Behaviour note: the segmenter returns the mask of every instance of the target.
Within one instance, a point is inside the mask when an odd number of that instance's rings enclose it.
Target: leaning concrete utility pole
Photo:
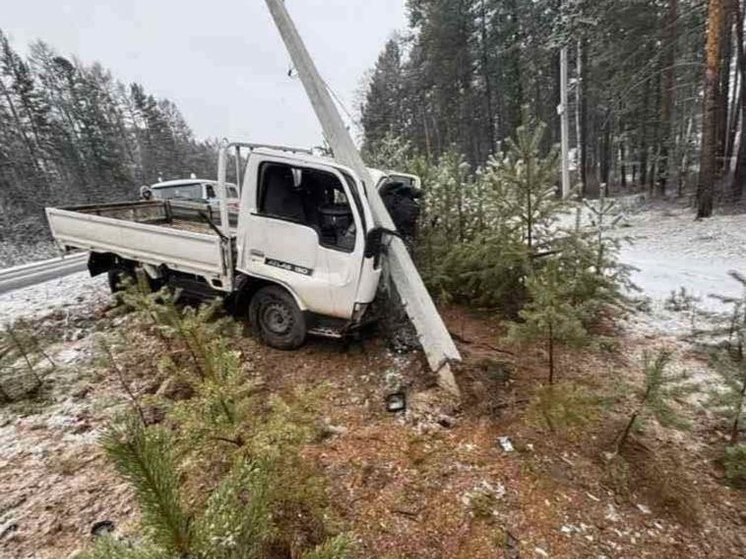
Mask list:
[[[303,42],[282,0],[265,0],[323,129],[324,133],[337,161],[353,169],[365,184],[366,191],[377,225],[394,230],[395,226],[378,192],[370,174],[327,88]],[[398,238],[392,238],[388,254],[391,277],[407,313],[415,328],[431,369],[437,373],[440,387],[458,396],[458,387],[449,365],[462,359],[402,240]]]

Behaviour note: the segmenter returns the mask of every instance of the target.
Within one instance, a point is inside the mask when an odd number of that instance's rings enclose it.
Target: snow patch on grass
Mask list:
[[[105,304],[109,299],[107,280],[105,275],[94,278],[89,277],[88,272],[81,272],[66,277],[53,280],[40,284],[0,295],[0,325],[6,324],[20,318],[32,319],[41,317],[56,311],[60,311],[68,314],[75,311]]]
[[[738,296],[742,295],[740,285],[727,275],[733,270],[746,273],[746,215],[717,215],[707,220],[695,221],[693,211],[686,207],[660,204],[627,216],[626,225],[617,234],[631,239],[632,243],[621,250],[621,261],[638,269],[632,275],[632,280],[650,300],[650,311],[632,318],[628,324],[633,331],[646,335],[658,333],[676,336],[689,335],[692,330],[692,319],[696,328],[704,327],[701,317],[693,317],[689,311],[671,311],[664,307],[672,292],[684,287],[688,294],[701,299],[696,305],[699,310],[711,313],[726,311],[721,302],[712,298],[711,294]]]

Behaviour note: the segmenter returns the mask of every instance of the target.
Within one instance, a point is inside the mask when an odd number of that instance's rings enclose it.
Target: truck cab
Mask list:
[[[369,235],[375,228],[363,185],[351,170],[331,160],[306,153],[290,152],[267,148],[255,148],[248,157],[242,189],[236,240],[236,273],[253,281],[267,281],[284,288],[292,295],[297,305],[309,318],[312,325],[311,331],[332,333],[335,325],[344,329],[359,323],[365,311],[375,297],[381,274],[380,258],[370,250],[366,252]]]

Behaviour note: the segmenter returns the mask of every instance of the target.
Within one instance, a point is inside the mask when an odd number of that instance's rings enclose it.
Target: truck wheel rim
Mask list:
[[[266,306],[262,315],[262,321],[266,328],[273,333],[280,335],[285,334],[290,331],[293,325],[293,321],[292,314],[286,306],[278,303],[271,303]]]

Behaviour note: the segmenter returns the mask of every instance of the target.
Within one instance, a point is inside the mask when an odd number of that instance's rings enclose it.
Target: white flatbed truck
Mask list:
[[[122,277],[144,270],[154,287],[170,285],[202,297],[224,297],[237,312],[247,317],[265,342],[280,349],[294,349],[303,344],[308,333],[339,338],[362,323],[366,311],[375,298],[381,276],[384,229],[376,227],[363,183],[350,168],[303,150],[243,144],[221,146],[217,184],[218,208],[192,203],[158,200],[62,208],[46,208],[49,224],[56,243],[65,251],[82,249],[91,252],[88,265],[91,275],[108,274],[112,290],[120,289]],[[235,149],[238,176],[242,177],[238,213],[231,215],[226,200],[226,162]],[[389,179],[386,173],[374,172],[379,187]]]

